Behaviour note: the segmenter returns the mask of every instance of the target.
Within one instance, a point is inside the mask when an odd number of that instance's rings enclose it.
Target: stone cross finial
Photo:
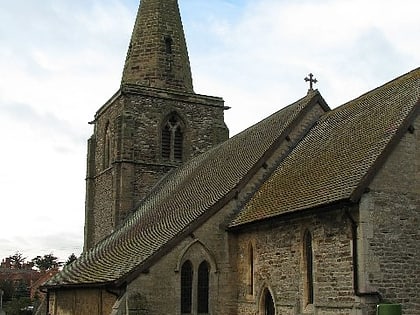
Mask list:
[[[318,82],[316,78],[315,79],[312,73],[311,73],[307,76],[309,76],[309,78],[307,77],[306,76],[304,80],[310,84],[309,89],[310,91],[313,90],[313,84]]]

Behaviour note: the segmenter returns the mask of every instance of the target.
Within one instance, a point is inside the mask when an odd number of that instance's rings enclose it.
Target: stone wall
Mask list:
[[[127,292],[119,304],[119,309],[114,313],[119,315],[138,314],[156,315],[165,314],[180,314],[180,272],[182,264],[187,260],[191,260],[196,275],[198,266],[204,259],[210,264],[210,314],[234,315],[239,314],[255,314],[257,305],[255,297],[251,297],[252,305],[243,302],[242,297],[239,309],[238,308],[238,298],[246,289],[243,278],[246,271],[238,259],[247,253],[246,245],[248,244],[248,234],[227,233],[227,225],[238,208],[249,195],[274,168],[281,158],[289,149],[290,144],[297,141],[323,112],[322,108],[316,104],[289,133],[289,139],[280,145],[267,156],[264,165],[256,170],[252,178],[246,185],[237,187],[239,193],[201,226],[180,241],[170,252],[163,256],[146,272],[141,274],[127,286]],[[276,230],[266,236],[263,231],[253,234],[262,256],[256,259],[265,259],[264,266],[269,266],[278,259],[277,251],[269,252],[277,242],[291,242],[288,236],[282,241]],[[258,288],[262,288],[261,283],[267,280],[267,275],[262,272],[258,284]],[[295,305],[294,294],[291,293],[286,299]],[[347,227],[343,227],[346,238],[348,241]],[[348,245],[343,247],[343,251],[347,255]],[[258,237],[264,240],[264,244],[259,241]],[[285,312],[291,308],[284,307]],[[272,237],[269,243],[265,242]],[[131,310],[127,305],[133,306]],[[293,255],[299,255],[299,251]],[[330,257],[335,257],[332,253]]]
[[[363,270],[360,281],[365,285],[365,289],[378,290],[383,297],[385,301],[403,304],[403,314],[408,315],[419,314],[420,306],[420,201],[420,118],[416,119],[413,133],[407,131],[398,145],[389,157],[369,187],[370,191],[363,196],[360,208],[360,242],[363,246],[359,257]],[[375,314],[372,309],[371,314]]]
[[[221,98],[161,90],[137,86],[126,86],[107,104],[99,110],[95,118],[95,131],[89,145],[86,207],[85,250],[91,247],[113,231],[117,227],[134,211],[135,205],[149,193],[151,189],[167,172],[176,167],[181,163],[207,150],[228,138],[228,130],[224,122],[224,106]],[[162,158],[161,145],[161,128],[168,115],[175,112],[181,118],[185,126],[183,144],[183,161],[169,161]],[[107,129],[109,140],[108,145],[106,139]],[[109,146],[109,157],[106,153]]]
[[[226,208],[215,215],[192,234],[184,239],[169,253],[163,257],[149,269],[147,273],[142,274],[128,286],[125,298],[129,300],[128,305],[137,306],[130,309],[130,313],[123,312],[121,307],[119,315],[134,314],[169,314],[181,314],[180,307],[181,290],[180,286],[181,266],[187,259],[193,263],[194,277],[197,277],[197,270],[200,263],[204,261],[208,261],[210,268],[210,294],[209,298],[210,314],[236,315],[236,272],[231,263],[232,242],[222,225],[227,214],[230,210]]]
[[[251,229],[246,233],[241,233],[238,238],[239,250],[237,262],[239,279],[239,305],[238,314],[260,314],[262,295],[266,288],[272,293],[277,314],[300,314],[317,312],[315,314],[357,314],[352,311],[355,300],[353,289],[352,266],[351,225],[343,209],[323,213],[322,208],[319,215],[312,215],[296,219],[283,220],[275,219],[256,228]],[[305,301],[305,281],[304,234],[307,229],[312,235],[314,287],[314,304],[308,305]],[[253,291],[249,290],[249,272],[250,264],[249,249],[251,243],[254,250],[254,264]]]

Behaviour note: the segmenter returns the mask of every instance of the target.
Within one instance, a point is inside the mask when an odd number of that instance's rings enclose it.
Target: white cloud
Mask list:
[[[81,248],[83,235],[86,140],[92,131],[88,124],[97,109],[118,89],[127,47],[139,0],[46,0],[41,2],[33,0],[15,0],[6,2],[0,11],[0,127],[2,151],[0,158],[0,188],[3,193],[0,234],[0,258],[19,250],[29,257],[59,251],[62,259]],[[368,0],[261,0],[257,1],[225,0],[179,0],[188,42],[196,93],[221,96],[232,109],[226,112],[226,122],[234,134],[303,96],[308,88],[303,78],[312,71],[319,81],[317,87],[330,105],[334,107],[418,66],[420,62],[418,35],[420,31],[417,15],[420,5],[417,0]],[[29,255],[30,250],[41,251]]]
[[[262,0],[247,3],[231,24],[225,17],[212,19],[207,27],[209,32],[206,36],[208,43],[218,43],[217,47],[222,47],[221,52],[214,48],[207,53],[203,50],[193,65],[193,70],[199,70],[195,80],[196,86],[205,91],[207,85],[226,98],[227,105],[234,107],[227,115],[228,121],[236,125],[238,120],[247,121],[242,124],[248,125],[297,99],[305,94],[307,86],[303,80],[307,73],[313,72],[319,81],[317,86],[331,106],[335,107],[385,82],[418,66],[420,60],[417,52],[420,45],[416,38],[420,31],[420,25],[417,21],[416,14],[420,8],[419,2],[408,0],[402,6],[399,1],[391,0],[386,1],[340,0],[308,1],[304,0],[296,1]],[[239,129],[233,128],[235,134]]]

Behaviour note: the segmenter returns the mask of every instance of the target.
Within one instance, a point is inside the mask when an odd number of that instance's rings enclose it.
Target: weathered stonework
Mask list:
[[[188,54],[181,20],[177,0],[168,0],[164,1],[156,0],[142,0],[140,5],[129,47],[123,73],[122,81],[126,83],[168,89],[173,89],[188,92],[193,92],[193,88]]]
[[[352,312],[355,300],[353,291],[352,268],[351,227],[343,209],[331,210],[325,209],[325,214],[304,216],[300,218],[293,218],[277,221],[273,220],[245,232],[241,232],[238,237],[238,243],[239,253],[237,257],[239,291],[238,314],[259,314],[263,290],[268,288],[272,294],[276,307],[276,314],[300,314],[317,312],[317,314],[357,314]],[[314,263],[314,305],[307,305],[304,300],[305,282],[304,278],[305,268],[303,237],[306,230],[311,232],[313,239]],[[254,249],[254,270],[253,293],[249,294],[249,281],[248,277],[249,261],[248,249],[251,243]]]
[[[85,250],[89,248],[98,242],[120,225],[135,208],[136,204],[141,201],[158,181],[169,171],[185,161],[206,151],[212,147],[228,138],[228,130],[224,122],[224,104],[221,98],[134,86],[124,86],[110,102],[104,105],[97,113],[95,119],[95,131],[89,143],[87,180]],[[172,113],[176,113],[183,120],[185,127],[183,137],[183,161],[168,161],[163,158],[161,150],[162,146],[161,132],[165,118]],[[107,145],[107,131],[109,136]]]
[[[118,227],[134,209],[137,204],[167,172],[191,158],[205,151],[228,138],[228,130],[224,122],[224,101],[220,98],[194,94],[188,53],[177,0],[141,0],[131,39],[123,72],[120,90],[96,113],[94,122],[95,126],[94,134],[88,144],[85,223],[85,250],[89,249]],[[182,140],[178,134],[176,142],[177,158],[175,161],[173,152],[167,152],[167,144],[173,145],[173,139],[162,139],[164,125],[173,113],[180,119],[179,123],[182,127]]]
[[[288,141],[277,147],[265,161],[264,166],[255,171],[251,179],[242,187],[238,187],[238,194],[191,234],[183,239],[168,253],[155,262],[153,266],[133,280],[127,287],[126,292],[121,298],[113,315],[146,314],[150,315],[167,314],[180,314],[181,284],[180,271],[183,263],[187,260],[192,262],[195,278],[197,274],[197,268],[201,262],[207,261],[210,266],[209,314],[222,314],[226,315],[247,314],[258,314],[260,292],[269,281],[269,274],[288,259],[277,260],[281,256],[268,252],[283,242],[291,243],[289,238],[281,239],[282,234],[278,234],[278,229],[270,230],[258,229],[251,233],[233,233],[227,232],[227,223],[241,205],[280,161],[292,146],[296,144],[324,111],[319,105],[315,105],[311,110],[301,117],[300,123],[290,130]],[[252,240],[258,249],[256,256],[258,275],[255,281],[256,294],[252,296],[246,295],[247,286],[246,281],[246,257],[248,241]],[[143,303],[135,310],[128,311],[127,304],[134,296],[141,296]],[[296,303],[294,292],[285,301],[291,301],[292,307],[283,307],[284,310],[293,310]],[[299,271],[299,264],[284,271],[285,274],[294,270]],[[300,250],[296,249],[294,262],[299,262]],[[297,236],[295,247],[299,248],[301,235]],[[348,230],[344,227],[345,240],[348,240]],[[280,271],[276,271],[275,276],[281,278]],[[193,303],[193,315],[198,313]],[[282,286],[286,287],[290,284],[286,280]],[[349,244],[342,250],[348,252]],[[296,224],[290,227],[295,232]],[[196,293],[193,293],[193,300],[196,300]],[[300,282],[295,283],[298,290]],[[297,275],[289,274],[294,277],[298,280]],[[165,303],[161,302],[164,295]],[[330,244],[329,249],[335,244]],[[273,278],[272,283],[278,278]],[[335,255],[330,253],[331,258]]]
[[[383,302],[402,303],[404,315],[416,315],[420,307],[420,210],[420,118],[410,122],[418,106],[420,71],[416,70],[331,111],[318,91],[309,90],[305,97],[229,140],[223,114],[226,108],[221,98],[198,95],[193,92],[189,62],[176,0],[142,0],[127,57],[120,89],[94,116],[94,132],[88,143],[86,195],[85,252],[73,265],[67,267],[47,285],[50,313],[56,315],[160,315],[164,314],[185,315],[276,315],[375,315],[377,304]],[[208,272],[208,311],[199,311],[199,267],[204,262]],[[188,267],[189,284],[181,286],[185,262]],[[182,307],[181,296],[188,298],[187,307]],[[198,158],[180,167],[194,156]]]
[[[361,246],[360,260],[363,267],[360,282],[365,284],[366,289],[374,289],[380,292],[384,300],[403,304],[403,314],[411,315],[418,314],[420,307],[419,285],[420,281],[420,231],[419,227],[420,217],[420,132],[420,117],[413,123],[414,133],[407,131],[395,149],[370,185],[370,191],[363,196],[360,206],[360,237],[359,242]]]

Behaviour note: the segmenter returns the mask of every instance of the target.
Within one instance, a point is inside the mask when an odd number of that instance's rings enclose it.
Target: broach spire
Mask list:
[[[122,85],[127,84],[133,84],[158,88],[176,90],[186,92],[193,92],[192,79],[190,65],[184,33],[177,0],[142,0],[138,12],[127,55],[122,78]]]

